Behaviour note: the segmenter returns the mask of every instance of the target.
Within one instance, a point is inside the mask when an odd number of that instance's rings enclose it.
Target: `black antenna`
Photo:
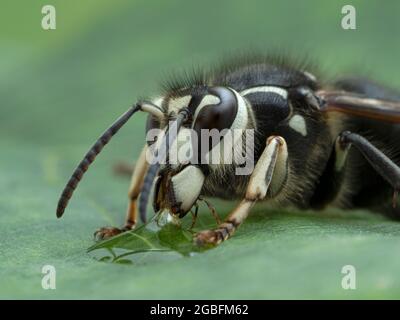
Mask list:
[[[154,153],[158,161],[150,165],[145,177],[144,180],[139,201],[139,210],[140,218],[144,224],[146,220],[147,205],[153,183],[160,166],[160,162],[164,161],[169,153],[169,146],[173,143],[182,124],[187,118],[189,113],[188,109],[184,107],[178,114],[176,120],[171,123],[167,129],[164,137],[158,149]],[[165,151],[165,153],[160,153],[160,151],[163,152]]]
[[[95,143],[86,154],[73,173],[65,187],[60,197],[58,204],[56,214],[59,219],[63,214],[73,193],[83,176],[95,159],[97,155],[101,152],[104,147],[119,130],[129,119],[132,115],[141,109],[139,105],[137,104],[133,106],[121,116],[99,137]]]

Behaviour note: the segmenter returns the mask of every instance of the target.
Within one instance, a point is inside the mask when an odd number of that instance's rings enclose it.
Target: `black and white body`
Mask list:
[[[139,102],[108,129],[90,150],[73,174],[60,199],[57,214],[58,218],[62,215],[67,203],[83,174],[102,148],[128,119],[137,111],[149,112],[147,130],[158,128],[163,133],[154,145],[146,144],[136,164],[131,183],[126,224],[123,228],[102,228],[97,233],[98,238],[103,239],[133,228],[136,223],[138,210],[142,220],[146,219],[147,203],[151,189],[155,186],[153,206],[156,212],[167,210],[173,215],[181,218],[190,211],[200,197],[215,197],[238,201],[238,205],[215,230],[203,230],[194,236],[197,244],[217,244],[231,236],[248,215],[253,205],[258,201],[267,201],[276,206],[290,206],[320,209],[330,205],[344,208],[365,207],[384,212],[393,217],[400,215],[395,205],[397,193],[400,187],[400,95],[392,92],[367,80],[357,79],[342,79],[326,86],[322,85],[314,73],[305,66],[296,67],[280,60],[264,58],[239,61],[169,84],[161,96],[150,101]],[[202,129],[222,131],[231,129],[254,133],[254,144],[242,157],[250,157],[255,165],[248,174],[238,175],[236,170],[241,166],[236,159],[239,155],[234,154],[231,163],[225,163],[223,157],[217,164],[197,163],[169,163],[169,154],[164,155],[165,164],[155,163],[149,164],[146,153],[151,146],[160,151],[167,144],[166,151],[189,129],[200,134]],[[208,152],[221,147],[227,140],[223,134],[219,141],[211,143]],[[230,144],[243,143],[244,139],[239,140],[231,139]],[[198,152],[200,159],[204,153]]]

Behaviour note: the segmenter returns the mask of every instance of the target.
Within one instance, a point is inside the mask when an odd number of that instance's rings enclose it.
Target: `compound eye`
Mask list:
[[[196,131],[200,133],[200,129],[216,129],[220,131],[224,129],[230,129],[236,117],[238,110],[238,102],[236,97],[234,93],[231,89],[223,87],[212,87],[208,89],[208,93],[216,98],[219,102],[215,104],[208,104],[203,106],[199,106],[199,110],[195,116],[193,128]]]

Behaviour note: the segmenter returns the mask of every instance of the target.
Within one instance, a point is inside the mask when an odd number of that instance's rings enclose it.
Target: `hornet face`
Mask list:
[[[163,112],[163,117],[158,119],[153,115],[149,115],[147,123],[147,133],[153,129],[166,129],[172,121],[176,121],[178,115],[182,112],[186,112],[187,116],[178,129],[175,140],[169,145],[165,164],[161,164],[156,180],[154,193],[153,206],[156,213],[167,209],[172,215],[182,218],[187,214],[200,196],[205,180],[211,171],[217,166],[224,165],[220,154],[215,154],[232,148],[235,140],[224,138],[229,130],[242,129],[248,128],[248,106],[246,100],[233,89],[225,87],[201,87],[182,91],[172,96],[156,100]],[[149,147],[154,146],[153,152],[157,152],[160,144],[150,142]],[[218,139],[211,139],[209,135],[204,133],[216,132]],[[214,164],[208,162],[211,155]],[[186,154],[182,157],[182,149]]]

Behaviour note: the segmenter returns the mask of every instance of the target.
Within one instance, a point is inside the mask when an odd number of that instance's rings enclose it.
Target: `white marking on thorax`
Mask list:
[[[289,126],[294,130],[301,134],[301,135],[306,136],[307,134],[307,128],[305,120],[303,116],[299,115],[295,115],[290,119],[289,124]]]
[[[253,93],[263,92],[267,93],[270,92],[275,93],[281,96],[285,99],[287,99],[288,95],[287,90],[284,89],[279,87],[273,86],[258,86],[260,87],[255,87],[247,89],[244,90],[239,93],[243,96]]]

